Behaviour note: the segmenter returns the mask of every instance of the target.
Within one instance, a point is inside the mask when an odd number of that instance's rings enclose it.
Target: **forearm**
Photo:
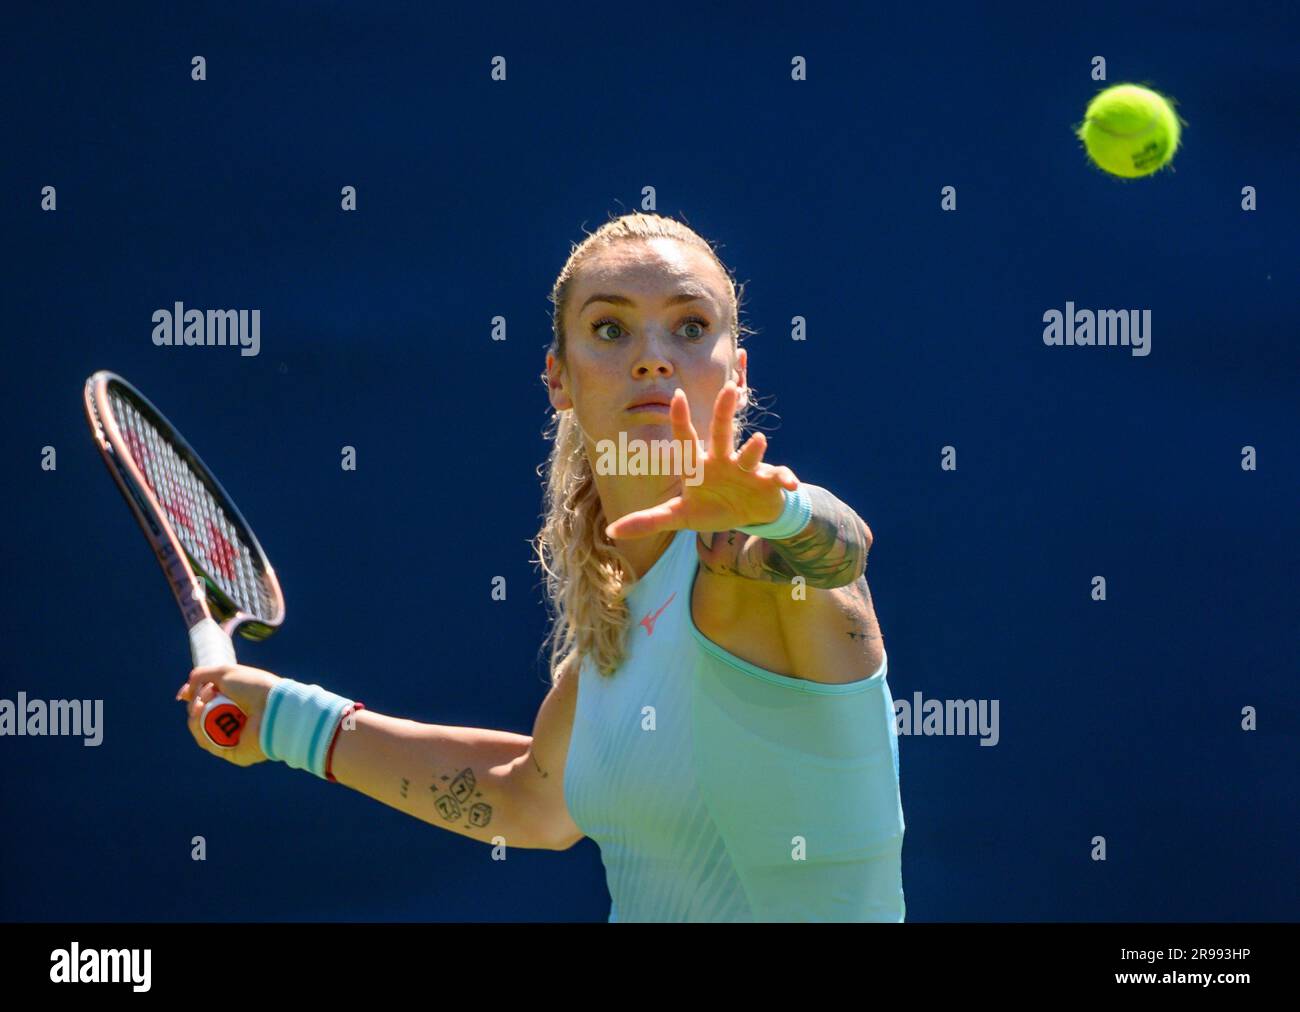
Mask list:
[[[803,577],[809,587],[831,589],[855,583],[864,573],[872,536],[865,522],[849,507],[823,488],[803,482],[800,487],[811,498],[812,516],[803,531],[788,538],[777,540],[763,540],[760,549],[763,578],[787,584],[795,576]]]
[[[529,736],[496,730],[427,724],[362,710],[355,713],[355,727],[340,729],[333,754],[332,771],[338,782],[427,823],[486,843],[502,837],[508,846],[528,848],[548,847],[527,805],[518,802],[511,771],[524,761],[532,740]]]

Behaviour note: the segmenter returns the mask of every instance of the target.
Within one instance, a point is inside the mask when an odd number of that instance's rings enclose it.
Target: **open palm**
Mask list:
[[[605,532],[612,538],[639,538],[671,530],[724,531],[773,521],[780,515],[785,501],[781,489],[796,490],[800,482],[788,467],[771,465],[761,461],[767,444],[765,435],[756,432],[739,450],[735,450],[735,412],[740,388],[731,380],[724,385],[715,402],[707,447],[702,444],[691,420],[689,404],[684,389],[675,390],[669,412],[674,439],[695,448],[702,470],[699,484],[688,484],[678,475],[674,496],[661,504],[622,516],[608,525]]]

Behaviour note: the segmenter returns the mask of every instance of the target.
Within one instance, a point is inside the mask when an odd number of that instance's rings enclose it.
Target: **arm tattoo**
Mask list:
[[[821,487],[803,483],[802,487],[811,498],[812,516],[802,533],[789,538],[763,542],[763,574],[760,578],[776,582],[788,582],[795,576],[802,576],[810,587],[833,589],[854,583],[864,572],[871,538],[866,525],[852,509]]]
[[[472,768],[465,768],[453,777],[444,774],[430,784],[428,790],[433,795],[435,808],[446,822],[460,823],[472,828],[483,828],[491,822],[492,808],[485,802],[477,800],[484,796],[477,789],[477,780]],[[410,780],[402,778],[402,797],[406,798]]]

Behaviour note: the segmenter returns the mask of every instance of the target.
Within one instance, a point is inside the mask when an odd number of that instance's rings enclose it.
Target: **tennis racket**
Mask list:
[[[255,536],[219,483],[182,436],[138,390],[115,373],[100,370],[86,380],[83,402],[91,430],[106,464],[150,544],[171,587],[187,627],[194,666],[236,664],[231,635],[237,630],[247,639],[260,640],[274,633],[284,619],[284,603],[278,580]],[[200,722],[207,739],[220,748],[233,748],[238,742],[247,717],[231,699],[218,693],[204,708]]]

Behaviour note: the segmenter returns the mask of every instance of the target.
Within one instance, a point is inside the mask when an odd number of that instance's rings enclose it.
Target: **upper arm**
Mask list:
[[[579,673],[573,654],[560,665],[556,681],[543,700],[536,716],[530,745],[524,756],[520,757],[511,775],[515,782],[517,803],[525,807],[528,819],[545,838],[555,841],[555,849],[567,849],[585,835],[570,817],[564,795],[563,777],[576,704]]]

